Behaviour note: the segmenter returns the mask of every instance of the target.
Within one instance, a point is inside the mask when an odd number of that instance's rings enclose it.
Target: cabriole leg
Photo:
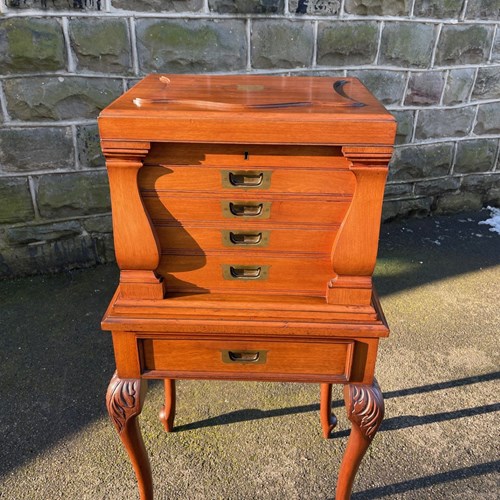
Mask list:
[[[137,418],[140,414],[147,389],[147,381],[139,379],[120,379],[115,372],[109,384],[106,399],[106,404],[108,412],[131,460],[138,481],[140,500],[152,500],[153,494],[151,468],[138,423]]]
[[[344,396],[348,418],[352,424],[351,431],[340,469],[335,500],[349,500],[355,476],[362,459],[377,431],[382,421],[384,414],[384,403],[380,388],[374,378],[373,385],[346,384],[344,388]]]
[[[320,386],[320,419],[324,438],[327,439],[331,437],[331,433],[337,424],[337,420],[336,416],[332,413],[331,408],[332,384],[326,383],[321,383]]]
[[[176,387],[174,379],[164,379],[165,395],[165,403],[160,412],[159,417],[167,433],[173,431],[175,415],[176,405]]]

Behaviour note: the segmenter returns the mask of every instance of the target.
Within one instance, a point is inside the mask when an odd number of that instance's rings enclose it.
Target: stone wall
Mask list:
[[[387,188],[384,218],[477,209],[486,204],[500,205],[499,139],[500,135],[500,0],[0,0],[0,275],[8,276],[92,265],[113,259],[109,199],[104,162],[99,150],[95,118],[101,109],[148,72],[192,72],[354,76],[359,77],[398,118],[398,143]]]

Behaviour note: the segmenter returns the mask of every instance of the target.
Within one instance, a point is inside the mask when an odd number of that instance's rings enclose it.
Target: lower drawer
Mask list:
[[[187,256],[169,255],[163,255],[157,271],[164,279],[168,290],[173,293],[180,292],[225,292],[236,291],[241,292],[280,293],[324,296],[327,281],[332,274],[330,256],[325,254],[320,258],[291,258],[284,253],[281,257],[259,256],[249,256],[242,252],[240,255],[234,253],[223,255],[219,254]]]
[[[329,380],[341,382],[348,380],[350,375],[354,342],[349,340],[338,340],[334,342],[244,341],[204,340],[189,340],[141,339],[142,347],[142,371],[174,378],[200,378],[209,377],[237,379],[269,380],[290,379],[295,375],[297,380]]]

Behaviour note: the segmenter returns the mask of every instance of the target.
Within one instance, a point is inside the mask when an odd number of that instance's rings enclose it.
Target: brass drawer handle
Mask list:
[[[222,200],[221,204],[223,215],[228,218],[255,219],[268,219],[270,216],[272,202],[268,201],[261,202],[249,201],[242,201],[238,202],[234,201],[228,201]]]
[[[262,214],[263,204],[261,203],[257,205],[245,205],[230,203],[229,206],[231,213],[236,216],[243,216],[256,217]]]
[[[251,172],[245,173],[237,173],[229,172],[229,181],[233,186],[238,187],[242,186],[243,187],[255,187],[261,185],[263,180],[263,173],[255,173]]]
[[[242,246],[265,247],[269,245],[270,231],[260,231],[258,232],[222,230],[222,242],[224,246],[229,247]]]
[[[222,170],[221,172],[223,188],[253,189],[269,189],[271,181],[272,170],[259,171],[253,170],[241,170],[236,171]]]
[[[224,264],[222,266],[223,278],[226,280],[242,280],[240,281],[249,280],[267,280],[269,273],[269,265],[251,266],[253,265],[232,265]]]
[[[230,272],[233,277],[239,279],[258,279],[261,274],[261,267],[249,268],[236,268],[230,265]]]
[[[246,245],[255,245],[259,244],[262,240],[262,233],[248,234],[242,233],[238,233],[230,232],[229,235],[230,240],[233,244]]]
[[[224,363],[255,364],[264,364],[267,359],[267,351],[239,351],[221,350],[222,358]]]

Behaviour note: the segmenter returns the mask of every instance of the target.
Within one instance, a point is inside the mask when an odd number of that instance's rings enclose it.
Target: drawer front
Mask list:
[[[272,378],[280,375],[327,376],[336,378],[340,381],[347,381],[350,375],[354,341],[316,342],[244,341],[200,340],[172,340],[142,339],[142,371],[167,372],[178,374],[186,372],[198,377],[204,373],[220,374],[221,378],[234,378],[246,374],[251,375],[262,374],[262,378]]]
[[[223,229],[206,227],[156,226],[161,248],[174,253],[184,250],[188,253],[202,250],[222,250],[275,252],[294,252],[298,251],[325,254],[329,254],[331,250],[336,233],[336,229],[311,229],[255,228],[234,223],[230,229]]]
[[[226,167],[252,168],[259,167],[301,167],[314,166],[319,167],[345,169],[349,168],[349,162],[342,154],[340,147],[332,146],[283,146],[231,144],[161,143],[154,143],[150,152],[145,160],[145,165],[158,165],[168,167],[176,165],[182,165]]]
[[[313,168],[277,169],[257,167],[252,169],[244,164],[233,169],[209,167],[179,166],[160,167],[148,166],[141,169],[139,183],[142,192],[196,191],[228,193],[235,192],[301,193],[348,195],[353,193],[355,180],[354,175],[348,171],[337,171]]]
[[[177,220],[181,223],[208,221],[225,222],[273,222],[288,224],[340,225],[349,207],[349,199],[318,199],[304,200],[291,197],[283,198],[275,198],[271,200],[257,197],[234,197],[221,199],[206,197],[168,197],[144,196],[143,201],[150,216],[155,224],[165,221]]]
[[[291,258],[285,254],[279,257],[259,256],[249,256],[243,253],[236,254],[218,255],[204,254],[187,256],[171,255],[163,255],[157,270],[164,278],[168,290],[172,292],[204,292],[208,291],[217,292],[228,291],[270,293],[309,294],[321,296],[325,294],[326,279],[331,273],[331,264],[329,256],[325,256],[321,259],[315,258],[296,257]]]

